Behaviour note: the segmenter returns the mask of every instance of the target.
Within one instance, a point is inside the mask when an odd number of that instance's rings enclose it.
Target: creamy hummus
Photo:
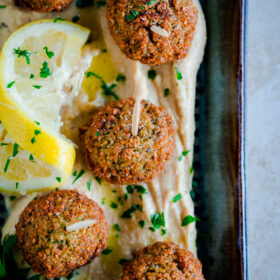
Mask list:
[[[111,36],[107,27],[105,14],[106,8],[92,8],[79,9],[73,4],[62,13],[50,13],[44,14],[27,11],[15,6],[11,0],[5,0],[0,3],[8,7],[0,10],[0,48],[11,32],[26,23],[38,19],[59,17],[69,20],[78,14],[81,18],[78,23],[91,29],[91,43],[84,48],[80,62],[74,70],[71,79],[65,83],[65,104],[61,111],[63,123],[61,132],[76,145],[77,158],[73,171],[85,170],[85,174],[73,184],[74,176],[70,178],[68,183],[61,187],[65,189],[75,189],[93,199],[104,209],[105,215],[110,225],[117,223],[122,231],[117,231],[111,226],[108,248],[112,250],[111,254],[99,256],[93,263],[78,270],[72,279],[87,279],[102,280],[117,279],[121,272],[120,259],[130,259],[137,250],[156,241],[163,240],[172,241],[189,250],[196,253],[195,241],[196,237],[195,223],[182,227],[182,219],[188,215],[194,216],[194,207],[190,194],[192,186],[192,168],[194,133],[194,114],[196,79],[197,72],[203,56],[206,37],[206,29],[204,17],[198,0],[193,0],[198,10],[198,20],[192,44],[187,57],[175,63],[170,63],[152,68],[158,73],[154,81],[148,79],[147,72],[150,67],[128,59],[121,52]],[[114,81],[116,74],[121,73],[127,77],[124,83],[119,82],[114,90],[119,97],[140,96],[158,105],[166,107],[175,121],[176,131],[176,145],[173,157],[160,176],[146,184],[141,184],[149,192],[142,195],[142,201],[137,192],[128,195],[128,199],[121,205],[119,197],[124,198],[126,191],[124,186],[108,184],[104,182],[99,183],[92,175],[86,165],[81,146],[78,139],[78,128],[86,122],[91,112],[112,100],[102,94],[99,82],[92,77],[86,78],[81,87],[81,82],[85,72],[89,66],[109,83]],[[7,205],[11,212],[3,231],[3,235],[15,233],[15,225],[21,212],[27,204],[34,196],[34,194],[17,199],[16,203]],[[160,228],[154,232],[148,229],[151,225],[151,216],[157,212],[164,213],[166,233],[163,237]],[[142,204],[143,212],[135,211],[130,219],[119,218],[121,214],[135,204]],[[175,64],[183,76],[182,80],[176,80]],[[178,202],[173,203],[173,197],[179,193],[183,196]],[[191,151],[179,161],[178,157],[186,150]],[[141,219],[146,221],[145,227],[141,228],[138,223]],[[164,88],[170,88],[170,93],[165,98],[164,93]],[[117,208],[110,207],[112,202],[118,204]],[[88,190],[88,181],[92,182]]]

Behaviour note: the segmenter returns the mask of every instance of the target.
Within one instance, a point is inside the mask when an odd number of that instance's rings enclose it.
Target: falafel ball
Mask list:
[[[93,201],[75,191],[61,190],[52,192],[46,195],[38,197],[30,202],[23,211],[20,216],[19,221],[16,225],[17,244],[21,251],[25,260],[32,268],[36,272],[43,274],[50,279],[51,277],[58,278],[70,274],[73,270],[93,261],[95,257],[99,255],[107,245],[109,228],[102,209]],[[91,225],[77,229],[73,228],[70,230],[69,226],[82,221],[86,221],[84,223],[91,221]]]
[[[141,103],[141,111],[137,136],[133,136],[131,132],[133,111],[135,100],[133,97],[111,103],[103,108],[92,116],[88,124],[80,129],[80,140],[84,144],[85,156],[89,167],[92,171],[94,175],[99,177],[110,183],[117,184],[133,184],[150,181],[160,173],[172,155],[174,148],[174,136],[175,132],[173,120],[165,108],[158,107],[144,100]]]
[[[74,0],[16,0],[17,5],[39,12],[48,12],[57,11],[59,12],[63,10],[69,6],[73,1]]]
[[[118,280],[148,280],[152,279],[163,280],[204,280],[202,272],[202,266],[200,262],[193,254],[193,253],[180,248],[176,245],[170,242],[159,242],[144,248],[139,251],[130,262],[124,264],[123,270],[123,274]]]
[[[138,60],[145,64],[156,65],[180,59],[185,57],[189,48],[191,45],[196,25],[198,10],[191,0],[108,0],[107,18],[108,26],[114,39],[126,56],[134,60]]]

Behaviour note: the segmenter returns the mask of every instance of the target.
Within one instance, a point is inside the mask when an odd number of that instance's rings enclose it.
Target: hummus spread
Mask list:
[[[108,247],[112,252],[107,255],[101,255],[92,263],[77,270],[72,279],[84,279],[105,280],[117,279],[121,272],[122,267],[119,263],[120,259],[130,259],[137,250],[149,244],[162,240],[172,241],[189,250],[196,253],[195,241],[196,237],[195,222],[183,227],[181,226],[183,218],[188,215],[194,216],[194,206],[190,194],[192,186],[192,168],[194,133],[195,128],[194,117],[196,77],[199,66],[202,60],[206,39],[206,27],[203,13],[198,0],[193,0],[198,10],[198,19],[193,41],[186,58],[176,62],[164,64],[152,68],[157,72],[154,80],[149,79],[147,73],[151,67],[129,59],[123,55],[111,36],[108,29],[105,15],[106,7],[97,8],[93,7],[78,9],[74,3],[62,13],[38,13],[22,9],[14,5],[13,1],[3,0],[1,4],[8,6],[0,11],[0,49],[9,35],[9,34],[28,22],[44,18],[52,18],[59,17],[71,21],[73,17],[79,15],[80,19],[77,23],[87,27],[91,30],[90,43],[84,47],[79,64],[75,68],[71,77],[65,84],[65,101],[61,113],[63,124],[60,131],[75,144],[77,155],[74,170],[77,175],[82,169],[86,172],[74,183],[75,176],[71,177],[67,183],[60,188],[67,189],[76,189],[81,193],[95,200],[103,209],[108,222],[111,226]],[[174,155],[160,176],[148,183],[141,184],[148,192],[140,195],[137,191],[126,194],[126,186],[112,185],[94,178],[87,166],[84,159],[83,150],[78,139],[78,128],[86,123],[91,113],[101,106],[113,100],[113,98],[104,96],[102,92],[100,81],[94,77],[84,78],[85,71],[92,71],[101,76],[108,83],[118,83],[114,90],[120,99],[132,96],[146,99],[157,105],[166,107],[174,120],[176,128]],[[15,233],[15,225],[21,212],[30,200],[34,199],[34,193],[17,199],[11,203],[6,199],[10,214],[3,231],[3,236]],[[161,228],[151,232],[151,216],[158,212],[164,213],[166,234],[162,235]],[[120,218],[121,214],[136,204],[141,204],[144,212],[135,211],[129,219]],[[117,74],[123,74],[126,78],[124,83],[115,81]],[[177,80],[175,66],[183,76],[183,80]],[[173,198],[179,193],[183,197],[173,204]],[[140,220],[147,222],[143,229],[139,225]],[[119,225],[120,231],[113,228],[114,223]],[[182,157],[182,151],[190,151],[187,155]],[[166,97],[164,91],[168,87],[169,93]],[[111,206],[116,204],[117,208]]]

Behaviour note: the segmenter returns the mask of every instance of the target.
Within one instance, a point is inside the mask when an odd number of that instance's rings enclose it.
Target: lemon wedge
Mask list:
[[[75,158],[75,150],[72,143],[59,133],[61,125],[60,112],[62,104],[67,97],[63,89],[64,84],[71,75],[81,55],[81,49],[87,40],[90,31],[83,27],[66,21],[40,20],[26,25],[14,32],[7,40],[2,50],[0,61],[0,119],[3,125],[0,141],[0,190],[14,193],[18,192],[25,193],[55,187],[66,182],[72,170]],[[14,155],[14,145],[19,151]],[[4,168],[9,161],[8,168]]]

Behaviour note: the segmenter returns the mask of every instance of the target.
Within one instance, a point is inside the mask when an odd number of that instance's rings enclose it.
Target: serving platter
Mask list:
[[[246,1],[213,0],[211,1],[201,0],[207,22],[208,34],[208,41],[204,61],[198,76],[196,111],[196,143],[195,147],[196,155],[195,161],[194,198],[196,202],[196,213],[200,220],[198,224],[198,255],[202,262],[205,279],[248,279],[247,262],[246,229],[246,197],[244,159],[244,149],[245,99],[244,95],[245,75],[245,65],[244,61],[245,49],[245,13]],[[7,215],[2,197],[0,206],[1,216],[1,224],[3,224]]]
[[[198,80],[196,110],[196,151],[194,188],[199,184],[196,207],[196,213],[202,221],[198,225],[198,255],[203,264],[203,268],[206,279],[248,279],[247,249],[246,234],[246,197],[244,149],[245,145],[245,46],[246,12],[246,0],[233,1],[223,0],[224,1],[213,0],[215,1],[201,1],[207,22],[208,36],[204,62],[199,73]]]

